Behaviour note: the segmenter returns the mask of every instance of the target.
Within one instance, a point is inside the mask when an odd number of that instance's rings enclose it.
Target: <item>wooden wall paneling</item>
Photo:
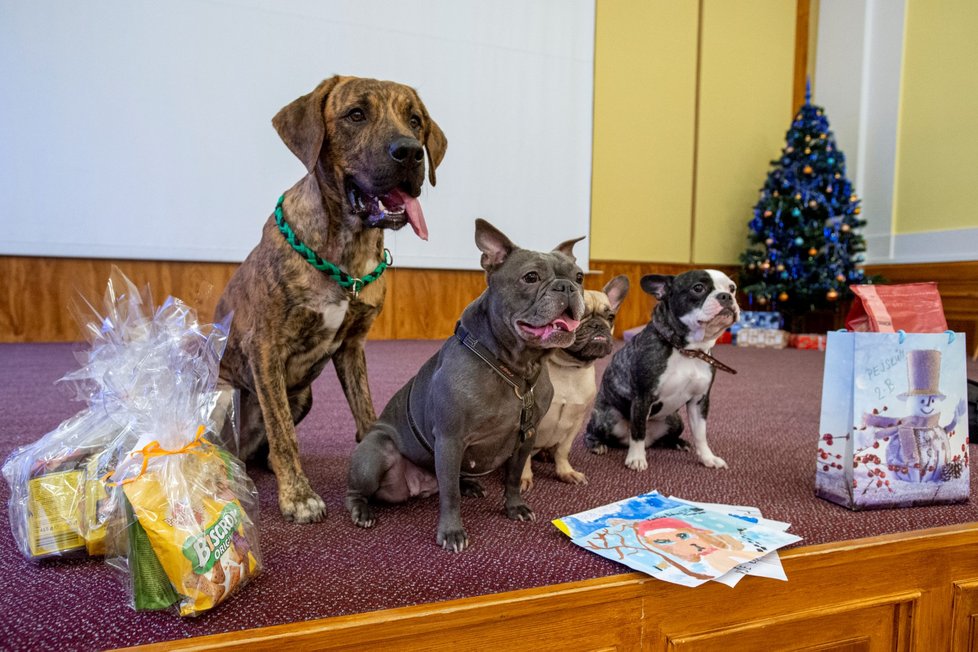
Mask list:
[[[195,307],[203,320],[210,319],[219,296],[237,265],[224,263],[52,258],[0,256],[0,342],[74,341],[80,338],[80,330],[68,306],[81,295],[98,307],[104,294],[112,266],[116,265],[138,286],[149,284],[156,302],[160,302],[170,295],[179,297]]]
[[[137,285],[150,284],[157,302],[171,294],[194,304],[202,318],[209,318],[220,294],[238,265],[230,263],[70,259],[0,256],[0,342],[73,341],[79,339],[79,329],[67,307],[79,293],[97,301],[102,297],[112,264],[118,265]],[[392,268],[389,272],[387,302],[370,335],[370,339],[442,339],[449,336],[461,311],[486,288],[482,271]],[[868,266],[867,273],[883,275],[891,284],[936,280],[950,325],[967,333],[971,346],[978,344],[978,261],[942,263]],[[592,260],[584,285],[590,289],[600,289],[615,275],[626,274],[632,287],[618,316],[618,331],[647,323],[655,301],[638,287],[641,276],[651,273],[677,274],[695,267],[691,264]],[[718,268],[735,277],[737,265],[723,265]],[[201,300],[201,287],[209,285],[213,291]]]
[[[461,270],[430,270],[405,268],[391,270],[392,275],[384,310],[392,325],[391,339],[445,339],[453,334],[455,324],[465,307],[480,295],[486,287],[485,273],[481,271]],[[373,339],[386,339],[373,330],[369,336]]]

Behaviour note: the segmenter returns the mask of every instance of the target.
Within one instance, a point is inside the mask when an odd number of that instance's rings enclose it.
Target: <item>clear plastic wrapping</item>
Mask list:
[[[237,445],[232,390],[218,385],[219,365],[230,323],[200,324],[193,309],[172,296],[155,308],[147,288],[141,291],[117,270],[112,272],[101,311],[86,303],[75,307],[91,346],[77,356],[82,366],[59,381],[88,407],[36,442],[12,452],[2,470],[11,490],[9,520],[20,551],[30,559],[84,554],[105,555],[109,564],[125,573],[133,607],[139,610],[177,606],[181,615],[194,615],[221,603],[261,571],[257,524],[258,495],[242,464],[220,444]]]

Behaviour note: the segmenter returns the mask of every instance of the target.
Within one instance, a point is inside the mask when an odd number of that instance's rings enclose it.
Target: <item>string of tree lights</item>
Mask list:
[[[849,285],[869,282],[859,265],[864,261],[865,240],[858,230],[866,223],[860,216],[860,202],[846,176],[845,156],[837,147],[823,108],[812,104],[809,87],[803,105],[795,116],[786,136],[786,144],[780,157],[772,165],[749,223],[748,248],[741,255],[741,286],[752,306],[779,311],[787,317],[825,308],[850,294]]]

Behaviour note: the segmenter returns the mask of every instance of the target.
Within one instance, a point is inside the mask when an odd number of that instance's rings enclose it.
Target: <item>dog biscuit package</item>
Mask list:
[[[162,451],[154,446],[139,453],[144,456],[163,455],[172,456],[154,469],[141,474],[122,487],[135,521],[131,525],[149,544],[159,566],[151,565],[150,572],[165,575],[169,585],[158,581],[158,588],[147,588],[144,568],[133,571],[133,600],[137,608],[158,608],[179,600],[180,615],[193,615],[214,607],[244,585],[259,569],[257,530],[242,503],[247,502],[253,509],[256,496],[238,460],[199,435],[180,451]]]

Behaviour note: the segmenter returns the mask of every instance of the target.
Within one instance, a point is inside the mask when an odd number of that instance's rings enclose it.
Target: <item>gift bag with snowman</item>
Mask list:
[[[854,510],[960,502],[969,500],[969,466],[965,335],[948,331],[940,333],[829,332],[828,336],[821,411],[816,481],[816,495]]]

